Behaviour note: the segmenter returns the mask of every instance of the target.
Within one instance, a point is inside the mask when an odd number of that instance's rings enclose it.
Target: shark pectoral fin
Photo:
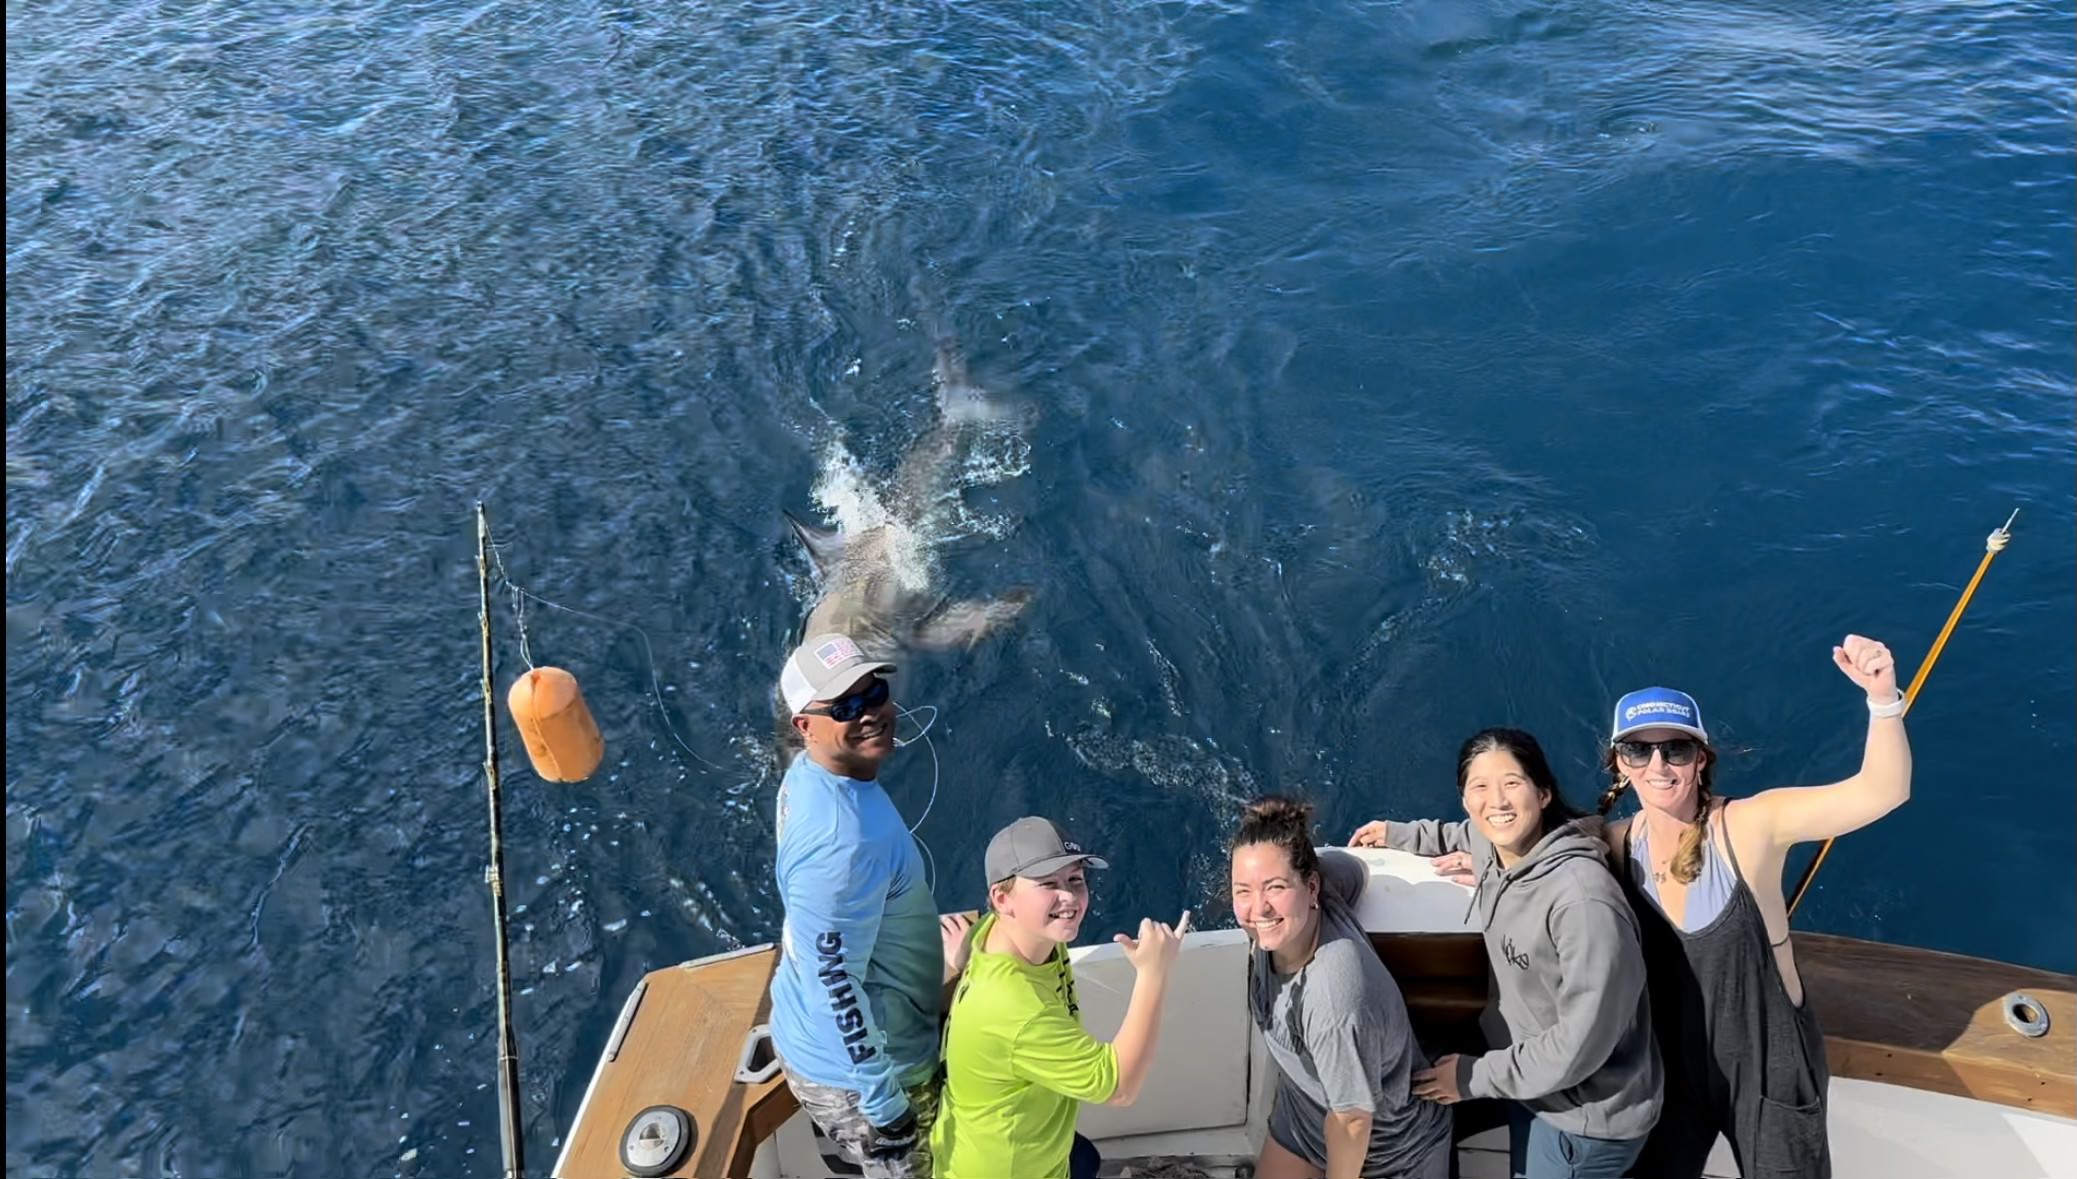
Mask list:
[[[911,638],[912,645],[923,648],[944,649],[975,644],[991,630],[1014,621],[1021,613],[1031,596],[1030,590],[1019,589],[999,598],[950,602],[916,627]]]

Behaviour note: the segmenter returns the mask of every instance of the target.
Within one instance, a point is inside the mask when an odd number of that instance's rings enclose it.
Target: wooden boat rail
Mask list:
[[[2077,1116],[2077,977],[1935,951],[1818,934],[1798,934],[1795,952],[1810,1002],[1817,1004],[1833,1075],[1975,1099],[2065,1117]],[[580,1112],[559,1173],[566,1179],[622,1179],[619,1137],[635,1113],[659,1103],[678,1106],[693,1116],[699,1141],[675,1175],[748,1175],[756,1151],[798,1108],[781,1075],[749,1085],[734,1079],[746,1034],[769,1018],[768,986],[778,952],[766,946],[651,972],[622,1020]],[[1420,1039],[1433,1051],[1478,1050],[1478,1017],[1487,1000],[1487,961],[1477,933],[1373,933],[1372,943],[1402,986]],[[2023,992],[2050,1020],[2046,1035],[2030,1039],[2006,1021],[2007,997]],[[1459,1126],[1460,1137],[1491,1122],[1482,1118]]]

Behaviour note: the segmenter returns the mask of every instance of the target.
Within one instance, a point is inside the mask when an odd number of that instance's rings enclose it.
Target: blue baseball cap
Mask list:
[[[1705,742],[1708,738],[1698,704],[1686,693],[1663,687],[1650,687],[1625,694],[1615,705],[1610,741],[1611,745],[1636,732],[1654,728],[1667,728],[1687,733]]]

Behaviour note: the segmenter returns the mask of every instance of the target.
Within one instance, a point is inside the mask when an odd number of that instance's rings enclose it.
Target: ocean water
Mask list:
[[[500,688],[530,659],[575,670],[609,743],[602,773],[579,786],[534,779],[507,728],[506,828],[529,1169],[550,1165],[624,994],[648,968],[772,938],[770,684],[813,588],[781,515],[901,516],[887,481],[933,420],[932,349],[950,337],[1017,426],[968,441],[906,551],[918,576],[957,597],[1032,591],[1019,623],[969,650],[910,656],[901,692],[938,719],[887,780],[931,849],[944,905],[971,904],[987,832],[1024,812],[1053,815],[1109,855],[1089,936],[1193,905],[1222,921],[1222,842],[1251,793],[1303,792],[1334,840],[1368,817],[1450,814],[1454,745],[1476,727],[1511,722],[1539,732],[1582,802],[1613,697],[1650,681],[1693,691],[1727,748],[1726,792],[1838,779],[1856,768],[1864,709],[1828,652],[1849,631],[1884,639],[1915,669],[1997,523],[2022,515],[1910,719],[1917,769],[1912,803],[1837,847],[1799,926],[2073,969],[2077,623],[2071,3],[1555,0],[622,5],[44,1],[7,11],[7,1173],[24,1176],[453,1176],[497,1173],[494,1022],[471,509],[487,502],[507,578],[536,597],[499,592]]]

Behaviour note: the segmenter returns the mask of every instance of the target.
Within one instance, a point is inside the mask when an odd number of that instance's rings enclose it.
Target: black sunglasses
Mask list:
[[[1682,737],[1656,742],[1628,740],[1614,742],[1614,748],[1617,756],[1627,767],[1640,768],[1649,764],[1655,750],[1662,754],[1668,766],[1685,766],[1693,763],[1699,754],[1702,744],[1693,738]]]
[[[827,706],[802,708],[801,715],[823,715],[839,723],[850,723],[857,720],[867,712],[879,708],[889,700],[891,691],[886,680],[876,675],[871,677],[865,687],[833,700]]]

